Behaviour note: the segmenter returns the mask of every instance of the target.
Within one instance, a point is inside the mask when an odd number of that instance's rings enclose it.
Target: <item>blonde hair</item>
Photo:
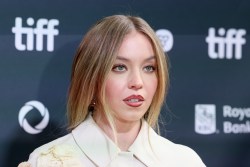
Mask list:
[[[108,75],[111,70],[119,49],[123,40],[126,35],[133,31],[139,32],[145,35],[151,43],[156,57],[157,67],[157,74],[158,82],[157,89],[150,106],[144,117],[150,126],[154,128],[158,126],[158,118],[167,90],[169,78],[167,60],[163,50],[159,41],[151,27],[143,19],[139,17],[120,15],[115,15],[106,17],[97,22],[87,33],[81,42],[74,59],[72,69],[71,81],[68,98],[68,111],[69,129],[71,130],[78,126],[81,122],[85,120],[89,112],[89,106],[94,98],[95,100],[95,110],[103,111],[113,129],[114,129],[113,118],[106,103],[105,88],[106,80]]]

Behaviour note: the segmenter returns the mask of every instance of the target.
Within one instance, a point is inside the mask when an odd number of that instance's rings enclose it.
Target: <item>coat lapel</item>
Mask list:
[[[149,126],[145,120],[143,120],[142,123],[141,129],[136,139],[129,149],[129,151],[133,152],[136,157],[147,166],[149,167],[153,167],[158,166],[156,167],[161,167],[160,163],[159,165],[159,160],[155,157],[157,157],[156,154],[152,148],[153,148],[153,146],[152,144],[154,143],[158,136],[150,126],[149,128]]]
[[[90,114],[85,121],[72,131],[73,137],[76,143],[84,154],[97,166],[105,166],[105,167],[110,165],[111,161],[115,159],[121,151],[104,133],[98,126],[93,119]],[[147,123],[144,119],[142,123],[141,129],[135,141],[128,150],[129,152],[133,153],[136,158],[144,164],[149,167],[162,167],[158,164],[159,162],[155,156],[157,153],[152,150],[153,146],[152,144],[156,143],[158,135],[154,131]]]
[[[92,162],[98,166],[107,166],[110,162],[117,154],[120,150],[119,149],[114,143],[110,142],[108,138],[106,137],[104,133],[98,126],[94,121],[90,114],[85,121],[72,131],[72,134],[75,140],[75,141],[82,151]]]

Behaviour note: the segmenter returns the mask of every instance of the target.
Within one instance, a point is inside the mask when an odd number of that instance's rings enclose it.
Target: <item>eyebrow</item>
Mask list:
[[[125,61],[129,62],[130,60],[126,58],[119,56],[118,55],[116,59]],[[144,60],[145,62],[149,61],[153,59],[157,59],[156,58],[155,56],[151,56],[149,57]]]

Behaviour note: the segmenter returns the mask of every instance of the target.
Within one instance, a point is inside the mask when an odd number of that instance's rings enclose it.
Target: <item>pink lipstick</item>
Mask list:
[[[134,107],[138,107],[142,105],[144,100],[144,98],[140,95],[132,95],[128,97],[123,100],[128,106]]]

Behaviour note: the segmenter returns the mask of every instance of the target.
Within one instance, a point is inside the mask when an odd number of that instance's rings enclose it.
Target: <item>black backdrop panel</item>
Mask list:
[[[36,1],[0,0],[0,121],[0,166],[15,167],[20,162],[28,159],[29,154],[37,147],[67,133],[66,105],[67,94],[72,60],[80,41],[91,25],[101,18],[112,14],[129,14],[142,16],[154,28],[165,47],[170,60],[170,87],[166,102],[161,114],[161,134],[172,141],[190,146],[199,154],[207,166],[219,167],[250,166],[250,93],[249,89],[250,81],[250,46],[249,42],[250,22],[250,2],[246,0],[236,1],[232,0],[210,1],[200,1],[196,0],[184,1],[179,0],[173,1],[148,0],[140,1],[127,0],[120,1],[112,0],[104,1],[100,0],[70,1],[61,0],[49,1]]]

